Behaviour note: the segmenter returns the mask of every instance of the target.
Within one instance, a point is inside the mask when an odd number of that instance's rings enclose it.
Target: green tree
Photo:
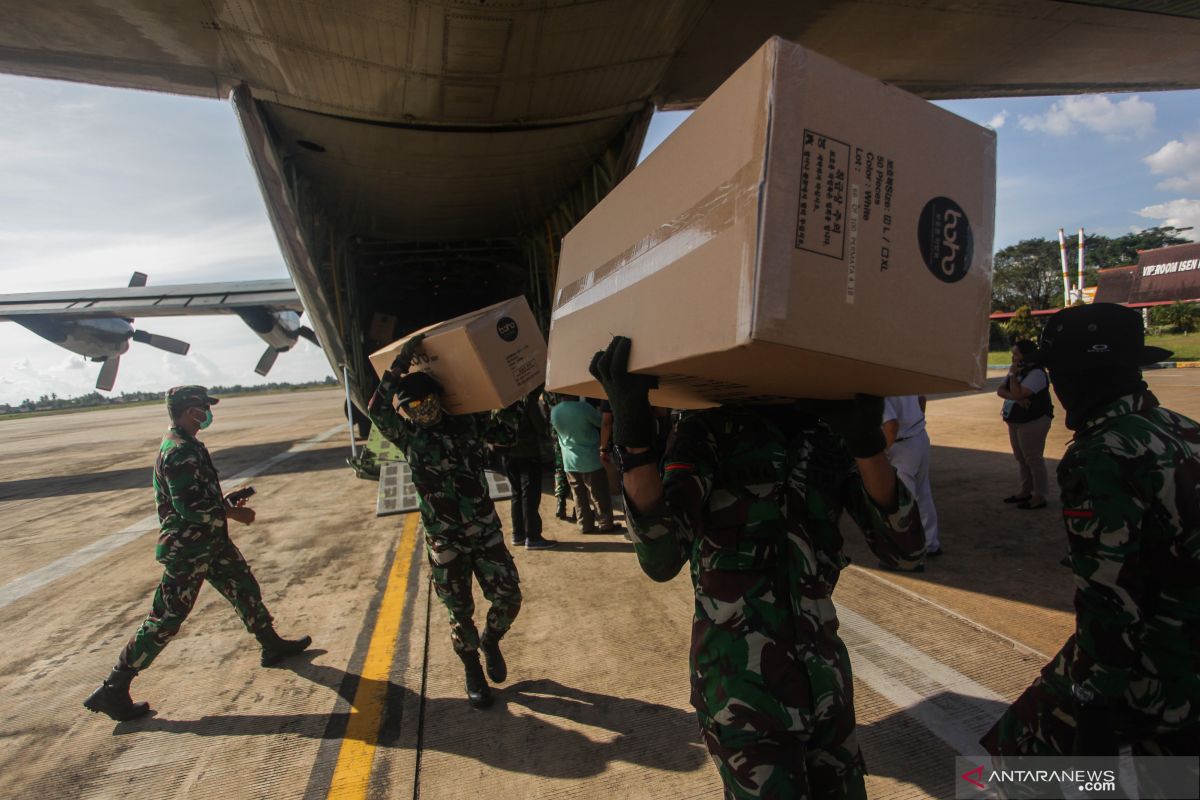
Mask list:
[[[1013,311],[1023,305],[1036,309],[1057,308],[1063,305],[1061,252],[1058,240],[1040,238],[1025,240],[998,251],[994,256],[993,287],[993,311]],[[1087,286],[1095,286],[1098,279],[1096,273],[1099,269],[1136,263],[1139,251],[1188,242],[1180,234],[1180,229],[1170,226],[1161,226],[1113,238],[1093,234],[1085,237],[1084,281]],[[1077,279],[1077,253],[1075,240],[1068,240],[1068,266],[1073,287]]]
[[[1014,311],[1023,306],[1028,308],[1043,309],[1061,306],[1063,297],[1058,243],[1043,239],[1029,239],[1002,249],[995,254],[993,272],[993,311]]]
[[[1086,253],[1085,258],[1085,265],[1095,264],[1099,268],[1126,265],[1136,263],[1138,259],[1138,251],[1154,249],[1177,244],[1187,243],[1189,240],[1179,236],[1180,229],[1170,226],[1160,226],[1110,239],[1102,236],[1089,236],[1085,238]]]
[[[1025,339],[1035,342],[1039,340],[1044,321],[1032,316],[1030,306],[1022,306],[1016,310],[1015,315],[1006,322],[1003,326],[1010,342]]]
[[[1200,310],[1196,303],[1182,302],[1176,302],[1169,305],[1154,307],[1150,313],[1150,321],[1152,326],[1164,328],[1170,333],[1194,333],[1200,326]]]

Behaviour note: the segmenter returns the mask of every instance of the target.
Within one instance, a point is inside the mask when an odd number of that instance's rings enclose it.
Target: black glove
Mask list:
[[[615,336],[606,350],[595,354],[589,366],[589,371],[602,385],[612,406],[613,420],[612,443],[622,447],[653,447],[655,439],[655,424],[652,409],[648,399],[649,390],[658,386],[658,377],[629,373],[628,366],[631,339],[621,336]]]
[[[856,458],[868,458],[883,452],[886,447],[886,439],[882,430],[884,403],[883,399],[874,395],[856,394],[853,400],[835,401],[807,401],[802,405],[805,409],[817,415],[845,440],[852,456]]]
[[[420,347],[425,338],[425,334],[421,333],[414,336],[403,345],[390,367],[390,371],[397,377],[407,374],[416,355],[417,348]]]
[[[1116,730],[1114,715],[1108,703],[1101,701],[1087,703],[1075,700],[1074,713],[1076,725],[1072,752],[1072,756],[1119,756],[1119,741]]]

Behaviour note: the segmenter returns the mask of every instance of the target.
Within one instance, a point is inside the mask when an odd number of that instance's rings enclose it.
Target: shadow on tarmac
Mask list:
[[[1049,477],[1047,508],[1026,512],[1002,500],[1017,489],[1018,469],[1012,454],[934,445],[931,454],[931,480],[933,499],[938,512],[940,537],[944,555],[927,560],[925,573],[905,573],[904,577],[1056,610],[1073,613],[1073,583],[1071,572],[1059,563],[1068,550],[1055,477],[1058,459],[1045,459]],[[868,549],[864,537],[847,515],[842,522],[845,550],[855,564],[874,570],[879,559]]]
[[[48,476],[0,482],[0,500],[41,499],[101,492],[144,488],[150,490],[154,462],[151,456],[145,466],[85,474]],[[219,473],[227,477],[234,475],[248,467],[285,452],[298,442],[292,441],[278,441],[267,443],[232,447],[213,452],[213,459]],[[322,449],[300,453],[273,466],[266,474],[288,474],[330,470],[345,467],[345,453],[340,449]]]
[[[559,539],[556,547],[541,552],[552,553],[585,553],[608,552],[625,552],[632,553],[634,549],[632,543],[624,540],[616,541],[583,541]]]
[[[493,687],[494,705],[486,710],[471,709],[464,696],[424,698],[423,709],[420,697],[410,689],[393,682],[368,681],[357,674],[310,661],[327,651],[313,649],[284,663],[299,676],[333,690],[349,704],[361,689],[385,693],[387,700],[377,742],[378,747],[414,747],[416,742],[416,720],[404,719],[405,713],[423,715],[421,748],[473,759],[495,768],[546,777],[581,778],[602,774],[610,762],[623,761],[654,769],[684,772],[696,770],[709,759],[700,741],[695,715],[677,708],[568,687],[549,679],[529,680]],[[204,716],[197,719],[168,719],[157,715],[116,725],[114,735],[160,732],[201,736],[270,736],[286,733],[317,739],[342,739],[347,732],[349,710],[330,714],[231,714]],[[549,718],[555,717],[616,734],[610,741],[596,742],[577,729],[557,726]],[[456,670],[456,686],[462,675]]]
[[[857,725],[857,735],[865,756],[868,772],[877,776],[885,776],[920,787],[929,797],[955,797],[955,783],[958,778],[954,758],[958,753],[917,721],[927,709],[937,715],[944,715],[947,709],[971,708],[971,712],[994,722],[1007,710],[1009,704],[973,697],[967,697],[951,692],[944,692],[923,700],[911,709],[897,712],[871,723]],[[983,754],[983,747],[976,744],[973,754]]]

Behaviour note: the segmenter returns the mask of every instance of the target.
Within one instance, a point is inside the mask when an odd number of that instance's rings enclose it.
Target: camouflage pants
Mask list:
[[[552,436],[552,440],[554,456],[554,495],[557,500],[565,500],[570,498],[571,494],[565,469],[560,445],[557,436]]]
[[[1046,756],[1069,755],[1073,752],[1076,727],[1068,666],[1074,657],[1075,640],[1072,636],[1052,661],[1044,667],[1041,674],[1009,708],[980,742],[992,756]],[[1117,730],[1144,729],[1144,734],[1126,738],[1134,756],[1173,756],[1194,755],[1200,751],[1200,730],[1193,728],[1178,730],[1155,730],[1153,723],[1126,723]],[[1153,718],[1160,716],[1156,709],[1143,709]]]
[[[198,558],[163,560],[164,572],[153,599],[150,613],[124,647],[118,662],[119,666],[140,669],[148,667],[178,631],[192,609],[202,585],[206,580],[231,603],[248,631],[255,633],[272,627],[272,617],[263,603],[260,588],[245,559],[226,534],[215,542],[211,552]]]
[[[472,575],[478,580],[484,596],[490,602],[484,635],[489,641],[497,641],[508,631],[519,612],[522,600],[517,569],[511,555],[505,546],[501,529],[496,525],[483,531],[476,530],[455,539],[426,536],[427,553],[431,569],[434,590],[449,612],[452,644],[457,654],[478,650],[480,639],[473,617],[474,609]]]
[[[720,597],[704,595],[705,609],[722,614],[732,606],[740,607],[739,615],[719,622],[697,618],[693,624],[692,703],[698,713],[702,735],[724,783],[726,798],[859,798],[865,800],[865,763],[856,739],[852,676],[847,648],[834,631],[825,632],[818,640],[800,642],[791,614],[769,602],[723,602]],[[753,579],[752,573],[725,572],[718,576],[708,572],[706,587],[713,589],[713,577]]]
[[[832,800],[851,798],[866,800],[864,763],[854,733],[854,720],[852,709],[849,714],[826,723],[825,729],[816,731],[811,737],[785,733],[765,735],[755,731],[701,722],[702,736],[724,782],[724,797],[732,800],[746,798],[777,798],[781,800],[826,798]]]

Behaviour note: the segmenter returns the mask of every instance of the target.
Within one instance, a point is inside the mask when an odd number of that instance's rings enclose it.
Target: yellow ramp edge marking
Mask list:
[[[419,516],[412,512],[406,519],[387,582],[357,689],[351,704],[350,715],[327,796],[333,800],[355,800],[366,797],[383,713],[391,668],[408,588],[408,577],[412,561]]]

